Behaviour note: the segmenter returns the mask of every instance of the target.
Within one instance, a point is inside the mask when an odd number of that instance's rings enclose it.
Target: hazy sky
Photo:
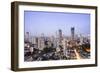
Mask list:
[[[75,33],[77,34],[81,34],[79,33],[84,34],[85,34],[85,35],[90,33],[90,14],[70,13],[65,12],[67,13],[61,12],[45,12],[29,11],[24,11],[24,14],[25,18],[24,16],[25,28],[25,32],[30,32],[31,34],[37,36],[42,34],[40,33],[45,33],[43,34],[47,36],[48,35],[52,36],[50,35],[55,35],[56,32],[60,29],[61,29],[64,35],[70,35],[71,33],[71,27],[75,27]]]

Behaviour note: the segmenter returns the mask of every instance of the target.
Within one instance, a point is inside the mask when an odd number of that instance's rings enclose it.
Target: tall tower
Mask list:
[[[61,45],[63,37],[62,35],[62,31],[63,30],[59,29],[59,42]]]
[[[74,40],[75,34],[75,28],[73,27],[71,27],[71,36],[72,40]]]
[[[29,42],[29,32],[26,32],[25,37],[25,41]]]

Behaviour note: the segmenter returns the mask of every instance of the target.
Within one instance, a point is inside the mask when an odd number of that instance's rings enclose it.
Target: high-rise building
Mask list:
[[[71,36],[72,40],[74,40],[75,34],[75,28],[73,27],[71,27]]]
[[[33,37],[32,42],[32,44],[36,45],[35,46],[35,48],[38,48],[38,37]]]
[[[39,50],[43,50],[44,46],[45,48],[44,42],[45,42],[43,37],[39,37],[38,40],[38,46]]]
[[[61,44],[63,39],[62,32],[61,28],[60,30],[59,28],[59,43]]]
[[[26,32],[25,35],[25,41],[29,42],[29,32]]]

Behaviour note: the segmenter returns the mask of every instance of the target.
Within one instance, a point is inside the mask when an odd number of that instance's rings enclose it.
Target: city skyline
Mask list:
[[[25,15],[24,20],[25,24],[24,22],[25,26],[25,32],[30,32],[33,36],[37,36],[42,34],[43,32],[47,37],[47,35],[50,36],[55,35],[56,32],[60,29],[62,30],[64,35],[71,35],[70,31],[71,27],[75,27],[75,33],[78,34],[83,34],[87,35],[90,34],[90,15],[88,14],[72,13],[56,12],[42,12],[34,11],[36,12],[32,11],[25,11],[24,14]]]

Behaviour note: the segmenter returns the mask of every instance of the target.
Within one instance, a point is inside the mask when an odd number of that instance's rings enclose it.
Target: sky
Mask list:
[[[24,24],[25,26],[24,31],[27,32],[31,33],[31,35],[36,36],[38,36],[42,34],[43,32],[45,36],[49,36],[56,35],[56,32],[60,29],[61,29],[63,34],[67,36],[71,35],[71,27],[74,27],[75,29],[75,34],[83,34],[87,35],[90,34],[90,14],[76,13],[59,12],[46,12],[40,11],[42,12],[38,11],[24,11]]]

